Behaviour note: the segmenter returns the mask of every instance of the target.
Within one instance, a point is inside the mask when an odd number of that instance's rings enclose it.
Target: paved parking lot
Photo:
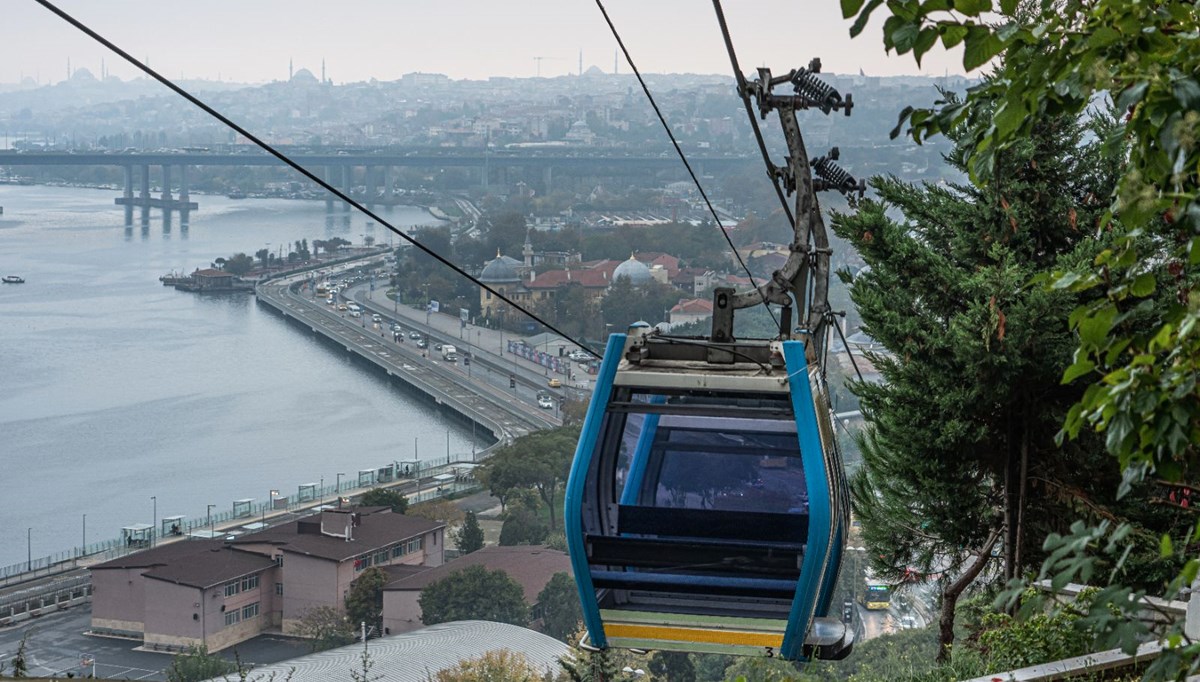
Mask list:
[[[104,679],[164,680],[172,659],[168,654],[134,650],[139,642],[83,635],[90,625],[91,609],[80,607],[37,618],[13,627],[0,629],[0,664],[11,673],[11,661],[17,650],[22,637],[28,632],[26,655],[29,676],[38,677],[65,677],[69,671],[78,677],[91,672],[90,667],[86,672],[81,669],[81,660],[84,654],[95,657],[97,676]],[[307,645],[296,640],[268,635],[263,635],[221,652],[221,656],[233,661],[235,649],[243,663],[258,666],[277,662],[308,653]]]

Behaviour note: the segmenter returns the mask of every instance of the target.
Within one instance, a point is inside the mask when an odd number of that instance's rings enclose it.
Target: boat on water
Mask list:
[[[21,277],[14,275],[9,275],[2,278],[3,283],[10,284],[16,284],[25,283],[25,280]]]

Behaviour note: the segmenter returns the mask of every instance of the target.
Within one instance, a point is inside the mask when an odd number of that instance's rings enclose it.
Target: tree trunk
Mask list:
[[[975,561],[965,568],[962,574],[952,582],[943,592],[939,625],[939,647],[936,661],[945,664],[949,658],[954,638],[955,611],[958,599],[965,590],[978,576],[987,564],[994,546],[1005,527],[1001,527],[993,530],[975,557]]]

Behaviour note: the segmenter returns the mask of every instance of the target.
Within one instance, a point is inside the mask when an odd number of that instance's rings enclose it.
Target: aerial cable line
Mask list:
[[[679,156],[737,261],[750,280],[753,288],[758,289],[757,282],[731,240],[713,206],[686,157],[685,153],[674,136],[672,131],[632,58],[601,0],[596,0],[597,5],[634,74],[642,87],[643,91],[669,138],[675,151]],[[761,302],[778,328],[779,321],[766,299]]]
[[[110,50],[135,67],[161,83],[188,101],[296,171],[360,212],[381,224],[398,236],[481,288],[556,334],[570,341],[597,359],[602,357],[595,351],[464,270],[459,266],[395,227],[389,222],[330,184],[213,108],[180,86],[151,68],[48,0],[33,0]]]
[[[767,170],[790,226],[795,227],[796,221],[783,190],[780,186],[775,172],[776,168],[770,159],[763,135],[751,104],[749,91],[745,77],[740,68],[736,54],[721,5],[720,0],[713,0],[714,9],[718,20],[722,35],[737,83],[738,93],[743,102],[762,157],[767,166]]]

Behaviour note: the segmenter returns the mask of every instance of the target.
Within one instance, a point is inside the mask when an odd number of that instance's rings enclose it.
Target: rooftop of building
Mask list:
[[[309,517],[236,538],[230,542],[234,546],[267,543],[278,546],[281,550],[334,561],[344,561],[373,550],[445,527],[446,524],[418,517],[392,513],[388,507],[367,507],[324,511],[318,516]],[[347,527],[351,530],[349,540],[344,534]]]
[[[519,545],[515,546],[490,546],[460,557],[440,566],[397,579],[387,584],[384,589],[405,591],[422,590],[430,584],[455,572],[477,565],[493,570],[502,570],[520,585],[528,602],[533,603],[552,576],[559,572],[572,573],[569,557],[566,553],[543,546]]]
[[[425,682],[440,671],[453,667],[462,660],[477,658],[490,651],[520,652],[528,662],[540,671],[557,671],[559,658],[569,653],[570,648],[562,642],[532,630],[508,624],[483,621],[458,621],[430,626],[403,634],[391,635],[369,641],[368,648],[371,659],[371,679],[385,679],[391,682]],[[325,682],[332,679],[345,679],[352,671],[361,670],[363,647],[360,643],[303,656],[267,666],[256,667],[252,676],[256,679],[287,679],[293,682]]]

